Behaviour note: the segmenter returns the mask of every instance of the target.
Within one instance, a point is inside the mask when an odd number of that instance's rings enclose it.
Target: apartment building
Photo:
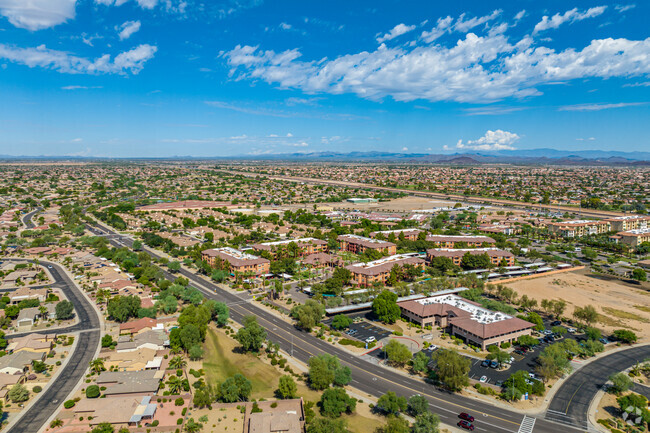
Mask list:
[[[222,247],[224,248],[210,249],[202,251],[202,259],[208,262],[212,266],[216,266],[218,259],[228,264],[228,270],[232,275],[236,272],[244,274],[252,274],[258,276],[269,272],[270,264],[270,260],[255,256],[230,247]]]
[[[286,249],[293,242],[298,248],[298,257],[301,257],[318,253],[328,253],[328,245],[326,241],[309,237],[307,238],[293,239],[261,243],[252,245],[252,247],[256,252],[267,251],[271,252],[275,258],[275,256],[277,251],[281,249]]]
[[[437,235],[428,235],[425,241],[432,242],[436,247],[443,248],[456,248],[462,245],[468,247],[476,247],[493,246],[496,242],[493,238],[486,236],[458,235],[459,236]]]
[[[571,238],[604,233],[611,231],[611,223],[607,220],[571,220],[573,221],[553,222],[549,223],[547,226],[550,232],[563,237]]]
[[[340,250],[352,252],[358,254],[363,254],[367,249],[381,251],[393,256],[396,252],[396,246],[394,243],[351,234],[347,234],[338,236]]]
[[[650,215],[627,215],[623,216],[611,218],[604,220],[609,222],[611,226],[611,230],[619,232],[624,231],[640,229],[646,229],[650,220]]]
[[[397,240],[402,238],[405,240],[412,241],[416,241],[420,233],[422,233],[422,230],[414,229],[398,229],[394,230],[388,230],[372,232],[370,233],[370,237],[374,239],[381,234],[386,240],[393,234]]]
[[[434,257],[447,257],[451,259],[455,265],[460,266],[463,256],[468,253],[475,255],[487,254],[492,264],[498,267],[504,259],[507,267],[514,265],[515,256],[511,252],[494,248],[482,248],[470,249],[466,248],[462,249],[434,248],[436,249],[427,249],[427,261],[431,261]]]
[[[356,263],[346,266],[346,269],[350,270],[352,274],[352,281],[358,285],[366,287],[371,285],[376,282],[385,284],[394,266],[398,266],[402,267],[407,264],[412,265],[421,270],[423,270],[426,261],[412,254],[401,254],[387,257],[374,261],[366,263]]]
[[[650,228],[646,227],[646,228],[635,229],[617,233],[616,237],[617,236],[620,242],[631,246],[636,247],[641,244],[645,242],[650,242]]]
[[[477,346],[484,350],[490,345],[516,341],[521,335],[530,335],[534,325],[524,320],[501,313],[486,309],[476,303],[464,299],[456,295],[448,294],[402,302],[398,303],[403,317],[422,326],[439,326],[451,335],[459,337],[469,343]]]

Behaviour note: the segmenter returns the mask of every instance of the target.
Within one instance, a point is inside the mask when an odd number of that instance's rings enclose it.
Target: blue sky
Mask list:
[[[648,124],[650,117],[650,4],[646,2],[551,1],[483,2],[383,1],[139,0],[0,0],[0,154],[115,157],[220,156],[300,152],[370,150],[415,153],[447,153],[515,149],[550,148],[574,150],[650,151]]]

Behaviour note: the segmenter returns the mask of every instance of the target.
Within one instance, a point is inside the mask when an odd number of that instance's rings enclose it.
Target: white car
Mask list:
[[[481,377],[479,381],[482,383],[486,383],[488,379],[487,376],[486,377],[485,375]]]
[[[576,329],[574,328],[567,328],[567,330],[569,333],[573,333],[572,334],[576,332]]]
[[[427,350],[432,351],[436,350],[437,348],[438,350],[438,346],[433,344],[431,345],[427,348]]]
[[[374,336],[372,336],[368,337],[365,341],[366,343],[370,343],[375,341],[376,340]]]

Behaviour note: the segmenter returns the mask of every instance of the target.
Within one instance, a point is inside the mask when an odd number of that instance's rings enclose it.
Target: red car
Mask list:
[[[463,421],[464,420],[471,422],[474,422],[475,418],[472,416],[464,412],[459,414],[459,419],[460,417]]]
[[[460,420],[457,425],[462,428],[467,430],[472,431],[476,428],[474,426],[471,422],[464,420]]]

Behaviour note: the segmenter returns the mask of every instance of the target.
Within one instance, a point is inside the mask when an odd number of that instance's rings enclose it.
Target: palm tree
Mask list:
[[[173,369],[179,369],[183,368],[187,365],[187,361],[183,358],[180,356],[175,356],[170,360],[169,365],[169,367]]]
[[[105,370],[104,360],[100,358],[96,358],[89,363],[90,364],[90,368],[93,373],[95,373],[99,374],[100,372]]]
[[[182,382],[181,378],[175,375],[173,375],[166,382],[169,388],[169,390],[170,394],[175,395],[179,394],[181,392],[182,388]]]

